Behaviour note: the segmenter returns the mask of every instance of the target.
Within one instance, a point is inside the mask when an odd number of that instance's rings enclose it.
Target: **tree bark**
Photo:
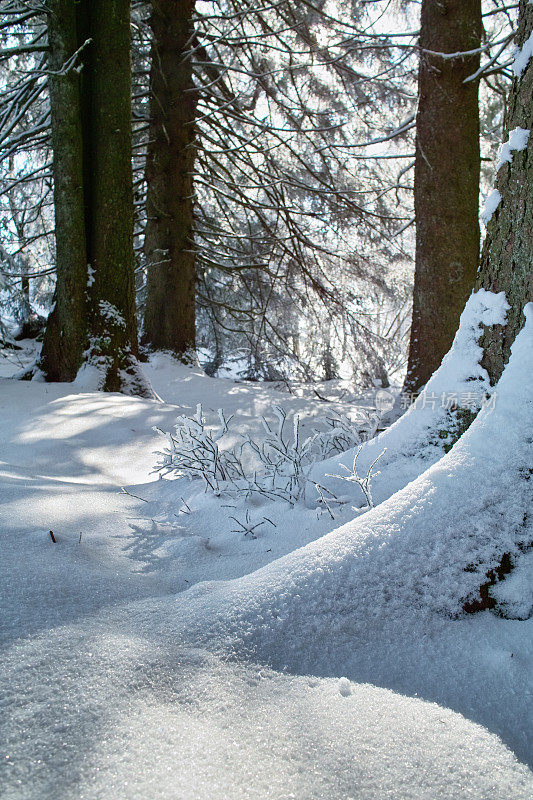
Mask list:
[[[482,252],[480,269],[476,287],[496,292],[504,291],[510,307],[508,312],[506,325],[487,328],[480,342],[485,352],[481,364],[487,369],[493,385],[497,382],[509,358],[511,345],[525,321],[523,309],[527,302],[533,301],[533,132],[533,60],[530,59],[522,74],[515,77],[508,102],[505,124],[507,134],[518,127],[530,131],[527,147],[522,150],[512,150],[512,162],[505,162],[497,172],[496,186],[502,198],[488,225]],[[519,25],[516,43],[520,49],[533,32],[533,4],[520,0]]]
[[[518,127],[530,133],[525,149],[511,151],[511,162],[506,161],[497,171],[496,186],[502,198],[488,223],[482,253],[476,289],[484,288],[493,292],[504,291],[509,306],[506,324],[487,327],[480,341],[483,351],[481,363],[487,370],[492,384],[496,384],[509,360],[511,347],[525,321],[524,306],[533,299],[533,58],[529,58],[522,71],[516,72],[509,98],[504,127],[506,137]],[[487,581],[480,588],[479,597],[467,602],[462,608],[469,613],[498,607],[498,603],[490,594],[491,587],[503,579],[513,568],[516,558],[512,558],[508,552],[503,552],[499,564],[486,572]],[[533,4],[527,0],[520,0],[518,28],[516,43],[520,50],[533,32]],[[527,511],[523,516],[524,540],[520,549],[528,550],[532,547],[531,537],[526,532],[528,517]],[[528,481],[527,469],[523,469],[522,478]],[[524,374],[524,381],[532,377],[528,374]],[[524,437],[530,432],[524,429]],[[521,473],[517,470],[517,481]]]
[[[88,253],[95,280],[89,290],[90,332],[93,348],[108,360],[104,388],[111,391],[119,391],[123,380],[121,372],[128,369],[138,353],[135,301],[133,236],[133,201],[131,149],[131,79],[130,0],[98,0],[91,3],[92,66],[89,97],[83,98],[90,110],[90,205],[91,227],[88,233]]]
[[[49,0],[48,34],[50,47],[49,67],[50,71],[49,81],[53,159],[56,260],[57,279],[54,306],[47,323],[41,357],[41,368],[50,381],[72,381],[80,367],[87,335],[86,318],[87,257],[86,252],[83,182],[83,149],[80,110],[80,79],[76,70],[64,71],[63,66],[78,48],[75,5],[69,0]]]
[[[56,304],[48,322],[41,364],[48,380],[73,380],[84,359],[97,363],[103,374],[101,389],[118,391],[126,387],[137,393],[149,393],[136,361],[138,347],[135,305],[133,240],[133,200],[131,154],[131,85],[130,0],[83,0],[75,5],[69,0],[50,0],[49,29],[52,70],[50,89],[54,162],[57,269]],[[64,67],[77,51],[83,70]]]
[[[478,81],[463,82],[479,67],[479,54],[449,59],[430,53],[453,53],[473,50],[481,46],[481,0],[423,0],[421,15],[419,84],[414,189],[416,228],[415,274],[411,336],[405,390],[419,391],[438,367],[452,343],[465,302],[474,285],[479,256],[479,235],[478,206],[480,158],[479,131]]]
[[[143,342],[155,349],[169,349],[182,358],[195,348],[195,257],[193,227],[193,171],[196,152],[194,144],[197,96],[194,90],[191,59],[186,56],[193,36],[193,20],[194,0],[155,0],[152,4],[151,26],[153,34],[151,73],[150,129],[146,168],[147,192],[146,205],[147,219],[144,247],[147,264],[147,288]]]

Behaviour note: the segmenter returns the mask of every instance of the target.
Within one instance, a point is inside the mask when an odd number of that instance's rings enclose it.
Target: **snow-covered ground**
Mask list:
[[[235,429],[260,438],[262,417],[275,402],[314,421],[328,411],[356,414],[353,403],[329,403],[277,391],[268,385],[207,378],[199,369],[181,366],[160,354],[145,368],[161,402],[87,391],[82,387],[0,379],[0,522],[2,539],[0,641],[0,785],[2,798],[278,799],[463,798],[518,800],[533,797],[533,711],[533,620],[504,619],[487,612],[453,620],[453,601],[480,583],[478,573],[462,569],[465,545],[473,557],[489,558],[498,536],[514,551],[518,521],[532,500],[520,471],[531,467],[531,345],[530,327],[516,346],[496,397],[447,456],[435,444],[408,452],[406,432],[438,431],[443,416],[424,409],[403,417],[377,442],[389,448],[375,486],[380,506],[362,515],[359,487],[346,484],[349,502],[332,507],[334,518],[310,501],[297,505],[205,495],[199,481],[159,480],[154,468],[161,439],[152,427],[170,430],[179,414],[192,414],[197,404],[234,414]],[[507,602],[526,607],[531,587],[531,559],[526,555],[513,577]],[[460,380],[483,384],[483,374],[466,374],[474,327],[468,318],[453,358],[465,367]],[[5,377],[20,368],[12,354],[0,366]],[[497,318],[503,308],[492,302],[476,312]],[[243,533],[247,511],[257,538]],[[325,481],[335,460],[317,470]],[[365,464],[375,446],[368,444],[361,455]]]

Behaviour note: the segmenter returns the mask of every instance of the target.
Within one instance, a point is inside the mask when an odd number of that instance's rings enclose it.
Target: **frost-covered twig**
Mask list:
[[[231,417],[227,418],[222,409],[218,410],[219,428],[207,428],[200,403],[193,417],[182,415],[178,418],[174,433],[167,433],[156,428],[167,439],[168,447],[160,453],[161,461],[156,467],[161,473],[203,479],[206,490],[219,496],[223,490],[231,496],[242,495],[248,497],[255,494],[269,500],[284,500],[292,505],[304,498],[308,483],[316,484],[308,478],[313,465],[336,452],[342,452],[375,435],[380,416],[360,413],[356,422],[338,415],[330,415],[320,420],[322,428],[315,428],[307,438],[302,435],[302,423],[299,415],[295,415],[290,429],[285,409],[277,405],[272,406],[275,422],[262,417],[262,424],[265,434],[262,440],[257,440],[249,435],[243,435],[230,447],[221,446],[221,439],[228,433]],[[324,496],[320,501],[333,517]],[[245,448],[255,464],[244,458]]]
[[[315,482],[315,487],[319,495],[318,503],[326,509],[330,516],[333,521],[335,519],[334,515],[326,498],[324,493],[326,490],[319,484]],[[337,499],[332,496],[332,499]]]
[[[121,487],[121,492],[133,498],[138,499],[146,503],[150,502],[149,501],[139,496],[132,493],[125,489],[125,487]]]
[[[250,513],[248,509],[246,509],[244,522],[240,521],[237,517],[231,515],[230,519],[234,520],[240,528],[231,530],[235,533],[244,532],[245,536],[249,535],[251,539],[256,539],[255,530],[256,530],[267,522],[276,527],[276,526],[268,517],[264,517],[258,522],[253,525],[250,517]]]
[[[379,471],[373,472],[373,468],[377,462],[386,452],[386,448],[378,455],[370,465],[364,477],[359,476],[357,470],[357,461],[362,449],[362,444],[356,451],[351,469],[342,464],[339,465],[349,473],[345,476],[341,475],[328,475],[328,476],[355,483],[360,487],[367,501],[369,507],[374,509],[374,503],[371,491],[371,479],[381,473]]]
[[[218,430],[211,430],[206,427],[201,404],[198,403],[194,417],[179,416],[175,428],[175,434],[154,428],[167,438],[168,448],[158,454],[163,458],[156,469],[164,473],[172,472],[192,478],[198,477],[203,478],[206,488],[220,495],[219,483],[242,477],[242,467],[234,452],[225,453],[220,451],[218,443],[228,430],[228,425],[231,418],[226,418],[223,411],[219,409],[218,413],[220,425]]]

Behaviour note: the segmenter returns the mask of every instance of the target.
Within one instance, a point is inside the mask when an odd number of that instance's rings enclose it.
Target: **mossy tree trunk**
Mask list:
[[[488,225],[482,252],[480,268],[476,288],[483,288],[495,292],[504,291],[510,307],[508,312],[506,325],[487,328],[481,340],[484,353],[482,364],[487,370],[493,384],[497,382],[510,355],[510,348],[524,322],[523,309],[527,302],[533,301],[533,132],[533,58],[529,60],[522,73],[515,77],[508,102],[505,124],[506,136],[517,127],[530,131],[526,149],[512,151],[512,161],[504,163],[497,173],[496,186],[502,198]],[[533,33],[533,5],[526,0],[520,0],[519,25],[516,43],[520,49]]]
[[[421,12],[419,86],[419,102],[416,125],[416,145],[414,191],[416,227],[416,245],[412,327],[405,387],[407,391],[418,391],[425,385],[450,347],[466,300],[474,284],[479,255],[478,199],[480,162],[479,133],[478,80],[464,82],[479,67],[479,54],[448,59],[434,53],[453,53],[469,51],[481,47],[481,0],[423,0]]]
[[[511,347],[525,321],[523,312],[526,304],[533,300],[533,58],[516,71],[509,98],[504,127],[506,139],[517,127],[529,132],[526,148],[511,151],[511,161],[500,166],[496,178],[496,186],[502,198],[488,223],[482,253],[476,289],[484,288],[493,292],[504,292],[509,306],[505,325],[487,327],[480,341],[483,351],[482,365],[486,368],[493,385],[497,383],[510,356]],[[514,568],[517,559],[503,551],[499,564],[488,569],[486,582],[480,588],[479,597],[466,603],[462,608],[467,612],[475,612],[495,608],[506,617],[509,609],[499,607],[490,590]],[[527,0],[520,0],[518,29],[516,43],[520,50],[533,34],[533,4]],[[532,543],[527,531],[528,517],[527,511],[523,516],[523,551],[530,550]],[[530,374],[523,374],[524,381],[532,380]],[[528,481],[527,469],[521,477]],[[524,429],[524,437],[531,432]],[[516,480],[521,480],[518,470]],[[526,618],[518,614],[517,619]]]
[[[87,259],[86,246],[83,177],[83,148],[80,109],[80,78],[75,70],[64,71],[64,66],[79,47],[75,5],[69,0],[49,0],[48,33],[50,49],[49,65],[50,71],[49,81],[53,159],[55,225],[57,279],[54,306],[47,323],[41,357],[41,367],[48,379],[56,381],[72,381],[81,365],[87,337],[86,312]]]
[[[51,76],[50,96],[52,111],[55,193],[57,264],[56,304],[48,323],[41,366],[49,380],[72,380],[85,357],[98,365],[102,372],[102,388],[113,392],[127,388],[138,393],[148,393],[136,363],[137,341],[134,283],[132,168],[131,163],[131,73],[130,0],[82,0],[77,4],[67,0],[51,0],[49,17],[51,54],[56,74]],[[83,69],[63,69],[76,51]]]
[[[193,171],[196,152],[194,144],[197,95],[194,89],[191,59],[186,55],[192,41],[194,0],[153,0],[150,22],[153,34],[151,70],[150,129],[146,167],[147,195],[146,203],[147,219],[144,247],[148,270],[143,342],[155,349],[168,349],[183,358],[195,348],[195,255],[193,231]]]
[[[133,200],[131,150],[131,59],[130,0],[92,0],[90,10],[90,32],[92,43],[90,80],[86,75],[83,100],[86,105],[89,131],[88,160],[90,171],[89,201],[91,226],[87,236],[89,262],[92,268],[94,280],[89,290],[89,329],[95,355],[106,359],[105,390],[119,391],[125,379],[123,373],[135,368],[135,359],[138,353],[135,302],[133,237]]]

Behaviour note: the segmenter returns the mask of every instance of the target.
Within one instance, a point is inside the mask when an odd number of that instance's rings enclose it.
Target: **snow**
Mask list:
[[[350,414],[357,409],[284,394],[268,386],[207,378],[198,367],[184,367],[163,353],[146,365],[147,376],[164,402],[89,391],[78,382],[63,385],[0,379],[0,520],[4,541],[1,561],[0,670],[0,783],[5,800],[171,798],[375,800],[527,799],[533,795],[532,763],[533,621],[460,612],[463,599],[475,595],[489,565],[495,565],[503,547],[517,560],[513,573],[490,591],[508,617],[527,616],[532,603],[531,553],[521,553],[524,513],[532,509],[526,474],[531,465],[531,397],[533,309],[528,306],[526,323],[495,393],[468,430],[447,454],[431,438],[450,414],[439,403],[421,402],[361,451],[363,462],[387,445],[386,461],[374,488],[378,507],[354,518],[355,497],[334,510],[335,520],[310,505],[243,503],[228,509],[195,481],[159,480],[153,469],[159,442],[153,426],[169,430],[180,414],[192,415],[197,404],[234,414],[240,431],[259,436],[260,418],[274,402],[313,421],[330,408]],[[482,395],[491,388],[479,362],[481,325],[503,324],[507,306],[504,296],[481,291],[469,298],[454,345],[425,392]],[[229,518],[243,519],[247,511],[253,523],[266,515],[274,522],[259,527],[254,541]],[[2,363],[5,374],[20,367]]]
[[[14,715],[12,721],[4,717],[8,758],[3,766],[5,800],[55,798],[145,798],[193,800],[266,800],[344,798],[427,800],[461,799],[528,800],[532,784],[527,768],[519,764],[494,735],[445,708],[366,684],[352,685],[350,695],[340,694],[337,680],[321,680],[311,687],[306,677],[283,675],[261,667],[226,662],[205,652],[195,652],[145,632],[137,637],[118,630],[92,629],[88,632],[70,628],[59,630],[56,637],[21,643],[3,665],[13,671],[14,682],[8,687],[5,708]],[[31,726],[32,737],[20,738],[15,730]]]
[[[531,494],[528,479],[532,447],[531,436],[524,436],[533,421],[533,402],[528,384],[523,382],[523,375],[533,374],[533,304],[528,304],[527,323],[514,344],[511,360],[498,385],[498,402],[482,411],[451,451],[417,479],[376,508],[304,548],[235,583],[229,590],[225,585],[194,588],[188,595],[194,597],[197,610],[203,604],[210,612],[201,615],[201,631],[205,641],[207,619],[218,637],[218,625],[226,633],[276,664],[308,669],[328,657],[327,642],[335,643],[338,655],[343,636],[348,632],[348,649],[376,616],[402,625],[408,619],[420,626],[429,618],[460,615],[462,602],[475,596],[488,568],[496,566],[503,551],[520,558],[520,545],[532,532],[523,523],[531,509]]]
[[[517,50],[512,67],[513,72],[516,77],[520,77],[526,68],[530,59],[533,55],[533,32],[532,32],[522,47],[523,48]]]
[[[0,619],[1,635],[10,639],[41,627],[43,620],[68,620],[80,613],[129,598],[185,589],[197,580],[236,578],[314,539],[332,528],[326,513],[318,521],[316,509],[291,509],[286,503],[267,513],[277,527],[265,523],[258,531],[257,542],[231,532],[238,527],[230,517],[243,518],[248,505],[244,502],[237,508],[222,508],[217,500],[206,496],[201,486],[184,481],[159,481],[154,468],[161,439],[152,428],[171,429],[179,414],[191,413],[201,398],[207,411],[221,407],[237,418],[240,432],[252,434],[261,427],[260,419],[274,401],[314,421],[328,410],[352,413],[340,402],[324,403],[275,391],[267,385],[208,378],[199,368],[180,365],[170,355],[158,354],[144,367],[157,392],[176,401],[176,405],[96,391],[100,372],[89,364],[81,371],[72,385],[1,380],[0,447],[1,489],[0,522],[12,544],[3,561],[3,593],[13,598]],[[27,359],[12,351],[0,363],[5,375],[21,371],[37,357],[33,343],[25,343]],[[61,543],[61,554],[51,546],[48,531],[53,529]],[[254,523],[262,519],[265,510],[250,508]],[[122,486],[144,500],[137,500],[120,492]],[[183,496],[193,513],[181,512]],[[66,605],[56,602],[61,596],[70,598]]]
[[[76,390],[81,391],[95,392],[100,389],[103,381],[102,370],[95,363],[85,362],[78,371],[75,379],[72,384]]]
[[[486,225],[488,224],[499,204],[502,198],[500,192],[496,189],[495,189],[486,197],[483,210],[480,216],[481,221]]]
[[[526,619],[531,615],[533,608],[533,552],[526,552],[519,560],[510,576],[504,581],[491,588],[490,593],[498,602],[506,616]]]
[[[255,573],[228,584],[202,584],[161,608],[148,605],[137,609],[146,621],[174,617],[175,635],[228,650],[298,674],[341,674],[359,681],[369,681],[453,707],[501,734],[522,757],[532,757],[532,620],[519,622],[496,619],[488,612],[476,618],[454,619],[464,599],[475,596],[488,568],[497,564],[502,551],[514,552],[520,564],[520,542],[532,537],[523,527],[524,516],[531,512],[531,492],[526,478],[531,464],[531,438],[523,435],[533,421],[530,386],[522,377],[533,374],[533,309],[530,304],[527,326],[514,345],[512,358],[498,386],[498,403],[484,410],[451,451],[416,480],[373,511]]]
[[[496,168],[497,172],[506,162],[511,163],[513,156],[513,151],[522,151],[526,149],[529,138],[530,132],[528,129],[524,129],[520,127],[517,127],[509,133],[508,141],[502,144],[499,154],[498,162]]]
[[[109,302],[104,300],[100,300],[99,305],[100,313],[102,317],[112,324],[118,327],[124,328],[126,327],[126,323],[122,315],[114,305]]]
[[[508,306],[504,292],[495,294],[482,289],[471,295],[461,316],[459,328],[449,352],[416,401],[395,423],[365,445],[358,458],[360,474],[364,474],[376,457],[385,450],[377,465],[380,473],[372,482],[372,492],[375,502],[381,502],[416,478],[444,454],[443,447],[449,443],[449,437],[442,438],[442,431],[454,425],[450,407],[454,402],[463,407],[477,409],[483,404],[485,397],[492,393],[487,373],[479,364],[482,354],[478,341],[485,326],[504,324]],[[350,468],[356,451],[350,450],[340,457],[336,456],[316,465],[311,476],[316,481],[325,485],[336,494],[342,496],[347,492],[348,483],[328,479],[328,475],[339,474],[339,465]],[[348,497],[353,504],[361,505],[364,498],[359,490]]]
[[[338,689],[340,694],[344,697],[348,697],[352,692],[351,683],[347,678],[341,677],[338,682]]]

